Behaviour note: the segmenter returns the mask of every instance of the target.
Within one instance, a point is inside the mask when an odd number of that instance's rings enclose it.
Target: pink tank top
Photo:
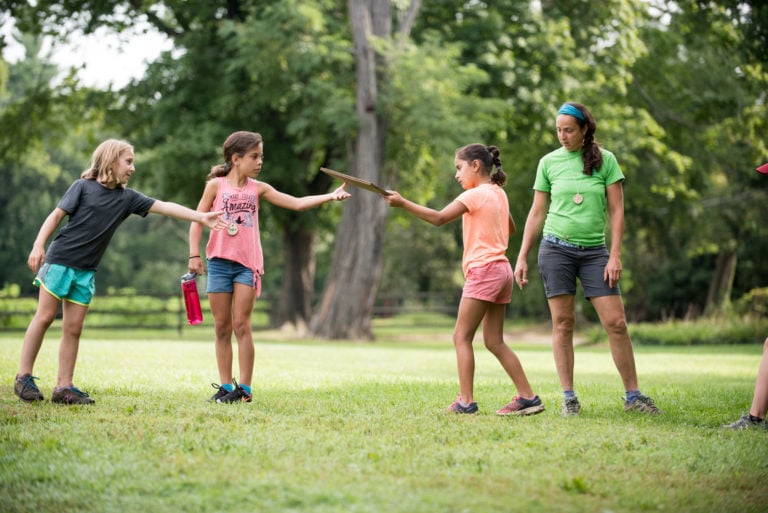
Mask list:
[[[212,210],[224,210],[223,217],[230,226],[228,230],[211,231],[206,248],[206,257],[211,258],[222,258],[242,264],[252,270],[254,274],[254,287],[260,289],[260,276],[264,274],[263,255],[259,232],[258,213],[259,200],[257,182],[249,178],[247,184],[242,188],[232,187],[227,181],[226,177],[217,177],[218,187]]]

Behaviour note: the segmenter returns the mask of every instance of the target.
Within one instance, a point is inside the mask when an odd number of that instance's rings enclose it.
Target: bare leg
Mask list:
[[[85,317],[88,311],[88,307],[83,305],[64,301],[62,305],[63,311],[62,332],[62,336],[59,348],[59,365],[57,381],[57,387],[70,387],[74,386],[73,379],[75,366],[79,348],[79,343]]]
[[[523,398],[532,399],[535,395],[528,381],[521,363],[517,356],[503,340],[503,328],[506,305],[488,303],[487,312],[482,321],[484,342],[486,347],[497,359],[513,382],[518,392]]]
[[[22,347],[19,371],[19,375],[28,374],[32,374],[35,362],[40,349],[42,345],[45,334],[54,320],[57,313],[60,301],[41,287],[39,291],[39,296],[37,310],[26,331]]]
[[[233,352],[231,339],[233,330],[232,325],[232,293],[209,293],[208,296],[215,326],[215,351],[220,382],[224,384],[232,383],[232,376]]]
[[[238,381],[243,384],[250,386],[252,383],[255,353],[253,344],[251,324],[251,318],[254,306],[255,296],[255,288],[235,282],[234,287],[233,314],[233,327],[238,346],[238,359],[240,372]]]
[[[573,338],[575,317],[574,308],[574,295],[560,295],[548,299],[553,328],[553,354],[560,383],[563,390],[573,390],[574,376],[574,357]]]
[[[479,300],[468,298],[461,298],[453,337],[456,353],[461,400],[467,404],[473,401],[473,384],[475,365],[474,354],[472,345],[475,334],[487,310],[488,303]]]
[[[763,353],[759,367],[756,382],[750,413],[753,416],[765,419],[768,411],[768,337],[764,343]]]
[[[592,298],[590,299],[597,312],[602,324],[608,335],[612,356],[626,390],[638,390],[638,382],[632,344],[628,332],[624,308],[621,296],[612,295]]]

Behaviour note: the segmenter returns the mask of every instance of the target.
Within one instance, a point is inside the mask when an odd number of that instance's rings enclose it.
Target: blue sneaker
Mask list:
[[[462,414],[475,414],[478,410],[478,406],[476,402],[472,402],[465,406],[461,402],[461,396],[459,395],[454,403],[451,404],[445,411]]]

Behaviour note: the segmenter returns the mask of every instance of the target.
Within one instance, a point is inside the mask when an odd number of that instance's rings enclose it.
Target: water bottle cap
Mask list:
[[[181,276],[181,281],[184,282],[188,281],[193,280],[197,277],[197,274],[193,272],[189,272]]]

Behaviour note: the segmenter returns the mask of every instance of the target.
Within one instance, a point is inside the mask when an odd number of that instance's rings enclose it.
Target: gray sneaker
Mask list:
[[[753,417],[749,413],[745,413],[740,419],[735,422],[721,426],[725,429],[740,430],[744,430],[762,427],[765,427],[768,431],[768,423],[764,420],[757,419],[753,421]]]
[[[643,413],[654,414],[662,414],[663,412],[656,406],[651,398],[642,394],[628,401],[625,397],[624,408],[625,412],[635,411]]]
[[[45,399],[34,382],[37,378],[28,373],[27,374],[19,375],[15,377],[14,389],[15,393],[22,401],[29,402],[39,401]]]
[[[574,416],[580,414],[580,404],[577,397],[564,399],[562,406],[562,414],[565,416]]]
[[[89,397],[88,393],[84,392],[73,386],[54,390],[51,398],[51,402],[54,403],[72,405],[85,405],[92,404],[96,401]]]

